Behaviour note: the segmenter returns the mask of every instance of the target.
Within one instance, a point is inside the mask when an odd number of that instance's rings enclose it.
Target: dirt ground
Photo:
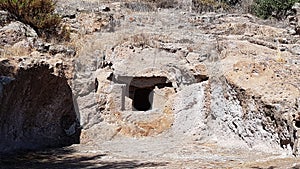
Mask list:
[[[119,138],[96,145],[73,145],[69,147],[32,152],[24,152],[16,154],[1,156],[0,161],[0,169],[21,169],[25,168],[40,169],[75,169],[79,168],[92,169],[101,169],[110,168],[114,169],[135,168],[155,168],[164,169],[175,168],[231,168],[276,169],[284,169],[288,168],[295,169],[300,168],[300,158],[288,155],[269,153],[255,152],[250,150],[234,149],[226,149],[211,143],[202,143],[195,141],[187,141],[183,139],[165,138],[162,137],[158,138],[144,138],[140,139],[128,138]]]

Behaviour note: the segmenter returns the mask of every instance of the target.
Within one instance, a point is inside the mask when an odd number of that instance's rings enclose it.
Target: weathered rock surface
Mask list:
[[[102,113],[94,117],[94,110],[90,109],[80,115],[86,122],[92,119],[93,123],[85,122],[87,127],[83,138],[93,142],[93,133],[109,126],[109,132],[104,131],[105,137],[98,133],[97,139],[111,139],[117,136],[125,135],[134,136],[152,136],[161,133],[175,133],[193,139],[201,141],[217,140],[220,145],[244,147],[248,147],[265,151],[282,151],[279,144],[290,139],[287,124],[281,115],[286,111],[292,111],[295,101],[299,97],[298,82],[298,65],[293,62],[297,57],[293,51],[295,37],[289,35],[285,29],[255,23],[255,18],[248,15],[241,16],[211,13],[197,16],[187,14],[179,15],[175,10],[163,10],[157,13],[136,13],[125,16],[125,20],[121,22],[121,27],[115,33],[96,33],[85,41],[92,42],[88,49],[84,49],[84,55],[78,57],[86,58],[88,51],[99,51],[90,57],[96,70],[93,76],[96,80],[95,96],[98,108]],[[144,88],[145,103],[146,108],[150,98],[151,108],[144,112],[137,111],[135,105],[136,99],[140,100],[144,99],[134,95]],[[157,100],[156,92],[167,96],[165,100]],[[171,92],[154,90],[159,83],[162,89],[169,88]],[[158,78],[165,78],[165,82],[156,82]],[[107,40],[104,42],[94,37],[102,37]],[[190,88],[190,86],[202,86],[196,89]],[[160,127],[152,122],[159,121]],[[159,102],[160,106],[156,107],[155,102]],[[102,120],[96,122],[95,117]],[[136,25],[136,19],[140,22]],[[133,22],[131,18],[136,18]],[[286,39],[287,43],[281,39]]]
[[[269,25],[249,14],[223,14],[213,13],[197,14],[185,9],[191,9],[192,1],[179,2],[183,9],[159,9],[135,2],[119,2],[106,4],[102,3],[81,1],[85,5],[71,4],[60,1],[61,7],[56,10],[64,16],[64,23],[71,29],[74,48],[58,44],[38,43],[33,49],[39,51],[30,54],[53,56],[47,61],[36,57],[25,63],[16,59],[3,60],[0,69],[0,75],[15,78],[8,84],[2,86],[4,100],[0,110],[6,110],[17,116],[19,110],[23,112],[38,112],[29,118],[35,122],[42,109],[48,116],[54,129],[50,137],[56,143],[71,144],[73,140],[67,135],[72,133],[77,117],[82,128],[80,140],[84,146],[90,146],[94,149],[105,149],[125,158],[127,153],[132,158],[143,156],[156,159],[162,157],[171,160],[181,158],[208,160],[204,155],[189,155],[194,146],[207,144],[203,151],[218,152],[223,147],[234,150],[245,151],[254,150],[263,153],[270,152],[279,154],[298,155],[293,143],[297,144],[297,134],[300,127],[299,100],[300,96],[299,83],[299,35],[290,32],[290,26]],[[23,91],[35,91],[28,98],[37,103],[29,107],[30,100],[24,105],[9,98],[10,88],[21,90],[15,94],[21,98],[27,98]],[[36,139],[44,138],[45,134],[41,129],[46,128],[40,122],[36,126],[29,135],[33,137],[35,133],[42,133]],[[11,120],[18,132],[24,128],[22,121],[31,113],[24,113],[16,124]],[[8,132],[7,140],[23,141],[3,126],[3,133]],[[220,161],[238,158],[207,153]],[[70,117],[66,123],[58,124],[59,119],[63,118],[67,113]],[[147,143],[158,152],[147,149],[143,151]],[[54,69],[45,66],[51,59],[56,62],[50,64]],[[168,151],[159,145],[160,141],[169,149],[176,148]],[[135,155],[131,147],[136,144],[138,148]],[[16,105],[15,108],[5,109],[5,105]],[[24,75],[28,80],[22,81],[19,73]],[[128,142],[129,147],[120,147],[124,142]],[[44,96],[57,99],[44,100]],[[15,65],[11,65],[10,60],[14,60]],[[19,87],[19,79],[24,86]],[[13,44],[23,39],[17,39]],[[43,72],[48,75],[40,76]]]
[[[0,153],[23,149],[38,149],[48,147],[59,147],[79,143],[80,130],[79,122],[76,115],[73,102],[71,89],[65,76],[60,74],[63,70],[63,63],[57,60],[54,62],[48,59],[43,62],[34,60],[38,58],[19,58],[15,60],[0,59],[0,75],[1,79],[0,84],[0,117],[1,124],[0,131],[1,140],[0,143]]]
[[[30,27],[20,22],[11,22],[11,23],[5,26],[0,29],[1,37],[0,36],[1,41],[0,43],[2,46],[7,45],[12,45],[26,38],[33,38],[37,37],[37,35],[35,31]]]

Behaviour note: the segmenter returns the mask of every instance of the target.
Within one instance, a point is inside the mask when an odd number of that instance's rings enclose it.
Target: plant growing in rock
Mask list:
[[[254,11],[255,14],[260,17],[266,19],[272,16],[279,20],[285,18],[292,7],[296,2],[300,2],[300,0],[255,0],[253,5]]]
[[[7,11],[13,15],[15,19],[20,21],[31,26],[40,35],[44,35],[48,36],[49,34],[53,34],[59,26],[61,22],[61,18],[56,14],[54,14],[54,13],[56,2],[52,0],[0,0],[0,10],[4,10]]]

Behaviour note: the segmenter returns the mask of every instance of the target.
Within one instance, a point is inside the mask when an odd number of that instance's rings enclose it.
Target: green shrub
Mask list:
[[[296,2],[300,2],[300,0],[255,0],[253,6],[255,14],[260,17],[266,19],[272,16],[278,19],[278,20],[283,19],[287,16],[287,13],[292,7]]]
[[[39,35],[47,35],[55,33],[57,28],[59,27],[61,20],[61,19],[58,15],[54,13],[56,2],[55,2],[51,0],[0,0],[0,9],[3,10],[7,11],[12,14],[15,18],[15,19],[20,21],[31,26],[32,28],[36,30]]]

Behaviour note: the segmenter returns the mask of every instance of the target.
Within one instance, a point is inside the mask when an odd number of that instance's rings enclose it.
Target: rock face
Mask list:
[[[285,29],[255,23],[257,19],[249,15],[238,16],[234,15],[210,13],[202,15],[186,14],[179,15],[177,11],[169,9],[151,13],[139,13],[127,14],[124,20],[120,20],[120,27],[116,27],[115,32],[94,32],[92,36],[86,36],[85,42],[90,45],[79,53],[78,65],[81,67],[80,76],[85,69],[86,80],[90,78],[89,83],[78,79],[79,84],[90,91],[79,97],[86,98],[78,101],[78,105],[86,108],[80,113],[83,127],[82,142],[92,144],[98,140],[107,140],[122,136],[139,137],[163,135],[188,138],[200,141],[215,141],[221,146],[250,148],[262,151],[286,152],[280,146],[291,148],[293,143],[290,131],[289,122],[282,117],[283,112],[291,112],[298,113],[298,107],[295,101],[299,96],[298,73],[298,66],[295,62],[299,56],[293,50],[298,44],[294,36]],[[116,6],[111,5],[109,9],[117,10]],[[94,85],[90,82],[95,80]],[[91,99],[95,100],[92,105]]]
[[[3,150],[44,146],[67,145],[77,142],[79,134],[78,123],[82,126],[81,143],[96,145],[100,142],[123,137],[143,138],[162,137],[183,138],[194,141],[214,143],[220,146],[259,150],[260,151],[285,152],[292,149],[296,150],[299,126],[299,73],[299,36],[285,28],[267,25],[258,19],[248,14],[241,15],[209,13],[199,14],[180,9],[157,9],[135,2],[104,4],[105,7],[95,8],[98,3],[87,3],[85,10],[77,6],[60,6],[68,10],[58,9],[64,17],[64,22],[70,29],[72,37],[76,40],[75,51],[62,45],[42,43],[33,48],[38,56],[28,60],[16,59],[3,60],[0,69],[2,79],[1,92],[1,133],[3,137]],[[191,5],[193,1],[178,3],[188,9],[187,5]],[[52,55],[52,58],[40,59],[43,55]],[[8,28],[4,26],[0,31]],[[64,61],[69,57],[69,62]]]
[[[21,41],[22,40],[26,37],[31,38],[37,37],[37,35],[35,31],[33,29],[26,25],[20,22],[11,22],[11,23],[5,26],[0,30],[1,34],[1,45],[11,45]]]
[[[0,82],[1,87],[0,104],[0,115],[1,119],[0,132],[1,139],[0,144],[0,152],[9,152],[14,150],[27,149],[36,149],[48,147],[53,147],[70,145],[75,143],[79,143],[79,137],[80,133],[79,124],[74,107],[71,89],[65,77],[56,75],[53,73],[53,69],[49,68],[49,64],[34,64],[30,66],[26,65],[25,67],[15,67],[16,62],[20,65],[25,62],[20,57],[19,61],[13,62],[14,61],[2,60],[0,63],[1,67],[0,72],[2,80]],[[25,58],[24,60],[31,60],[27,58]]]

